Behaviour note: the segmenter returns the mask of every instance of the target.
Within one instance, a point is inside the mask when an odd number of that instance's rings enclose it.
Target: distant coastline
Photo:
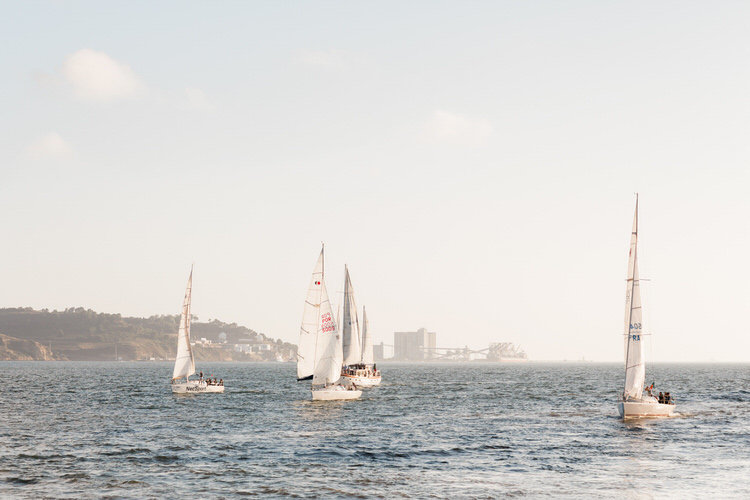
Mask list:
[[[174,359],[179,315],[159,315],[146,318],[123,317],[119,314],[100,313],[80,307],[60,311],[26,308],[0,308],[0,361],[19,361],[157,361]],[[235,323],[226,323],[215,319],[209,322],[200,322],[194,317],[191,334],[196,355],[202,361],[219,361],[246,362],[275,361],[282,362],[296,359],[296,346],[267,336]]]

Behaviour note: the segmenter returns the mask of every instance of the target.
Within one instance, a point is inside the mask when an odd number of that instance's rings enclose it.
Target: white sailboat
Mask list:
[[[297,380],[312,379],[312,400],[343,400],[360,398],[362,392],[352,385],[344,386],[339,383],[343,358],[343,350],[342,339],[333,317],[333,313],[324,278],[324,248],[322,248],[319,258],[314,268],[305,303],[298,347]]]
[[[367,319],[366,310],[363,305],[362,340],[361,356],[358,363],[344,366],[342,373],[342,377],[361,387],[371,387],[380,385],[382,378],[381,372],[377,368],[374,363],[374,355],[372,338],[369,332],[369,323]],[[353,290],[349,287],[352,292],[352,305],[353,303]],[[354,309],[356,315],[356,305]],[[347,269],[347,278],[349,277]]]
[[[652,394],[653,385],[644,389],[645,379],[645,353],[644,346],[645,336],[644,332],[638,263],[638,198],[636,198],[636,205],[630,245],[627,276],[625,320],[625,385],[621,400],[618,404],[618,410],[621,418],[652,417],[660,417],[669,416],[673,413],[675,406],[667,392],[666,398],[657,399]]]
[[[210,384],[202,378],[198,380],[190,380],[189,376],[195,374],[195,362],[193,353],[190,342],[191,306],[192,280],[193,270],[191,266],[191,271],[189,276],[182,308],[178,333],[178,340],[177,353],[171,383],[172,393],[223,393],[224,389],[223,380],[220,384]]]

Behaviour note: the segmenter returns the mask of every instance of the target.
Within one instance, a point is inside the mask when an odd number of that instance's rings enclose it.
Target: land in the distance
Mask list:
[[[175,359],[179,315],[159,315],[146,318],[123,317],[119,314],[98,313],[78,306],[61,311],[37,310],[30,308],[0,308],[0,360],[71,360],[96,361],[119,360],[160,360]],[[196,358],[202,361],[287,361],[296,359],[296,346],[267,336],[235,323],[228,324],[215,319],[209,322],[200,322],[194,317],[191,326],[191,337]]]

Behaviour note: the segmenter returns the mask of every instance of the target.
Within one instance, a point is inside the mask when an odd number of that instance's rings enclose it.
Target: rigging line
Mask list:
[[[630,234],[635,235],[635,241],[633,246],[632,244],[633,256],[633,269],[632,267],[633,277],[631,282],[630,307],[628,325],[628,335],[630,332],[630,326],[632,322],[633,305],[635,281],[635,271],[637,264],[638,238],[637,234],[638,230],[638,194],[636,192],[635,222],[634,220],[635,230]],[[625,386],[627,383],[627,369],[629,358],[629,349],[631,342],[629,335],[628,336],[628,340],[626,352],[626,360],[625,364],[626,368],[625,373]],[[628,271],[630,275],[630,268]]]

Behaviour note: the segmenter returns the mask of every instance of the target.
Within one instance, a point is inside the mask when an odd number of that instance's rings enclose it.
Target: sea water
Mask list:
[[[0,497],[160,497],[210,498],[243,495],[320,497],[475,497],[522,496],[633,498],[691,497],[750,498],[750,364],[653,364],[648,367],[647,382],[656,381],[656,390],[668,390],[676,397],[678,417],[624,422],[617,415],[616,400],[623,384],[622,364],[562,363],[381,364],[383,384],[365,391],[360,400],[344,402],[310,402],[309,382],[296,382],[293,364],[200,364],[205,374],[225,379],[226,394],[172,395],[169,385],[171,363],[1,362],[0,367]]]

